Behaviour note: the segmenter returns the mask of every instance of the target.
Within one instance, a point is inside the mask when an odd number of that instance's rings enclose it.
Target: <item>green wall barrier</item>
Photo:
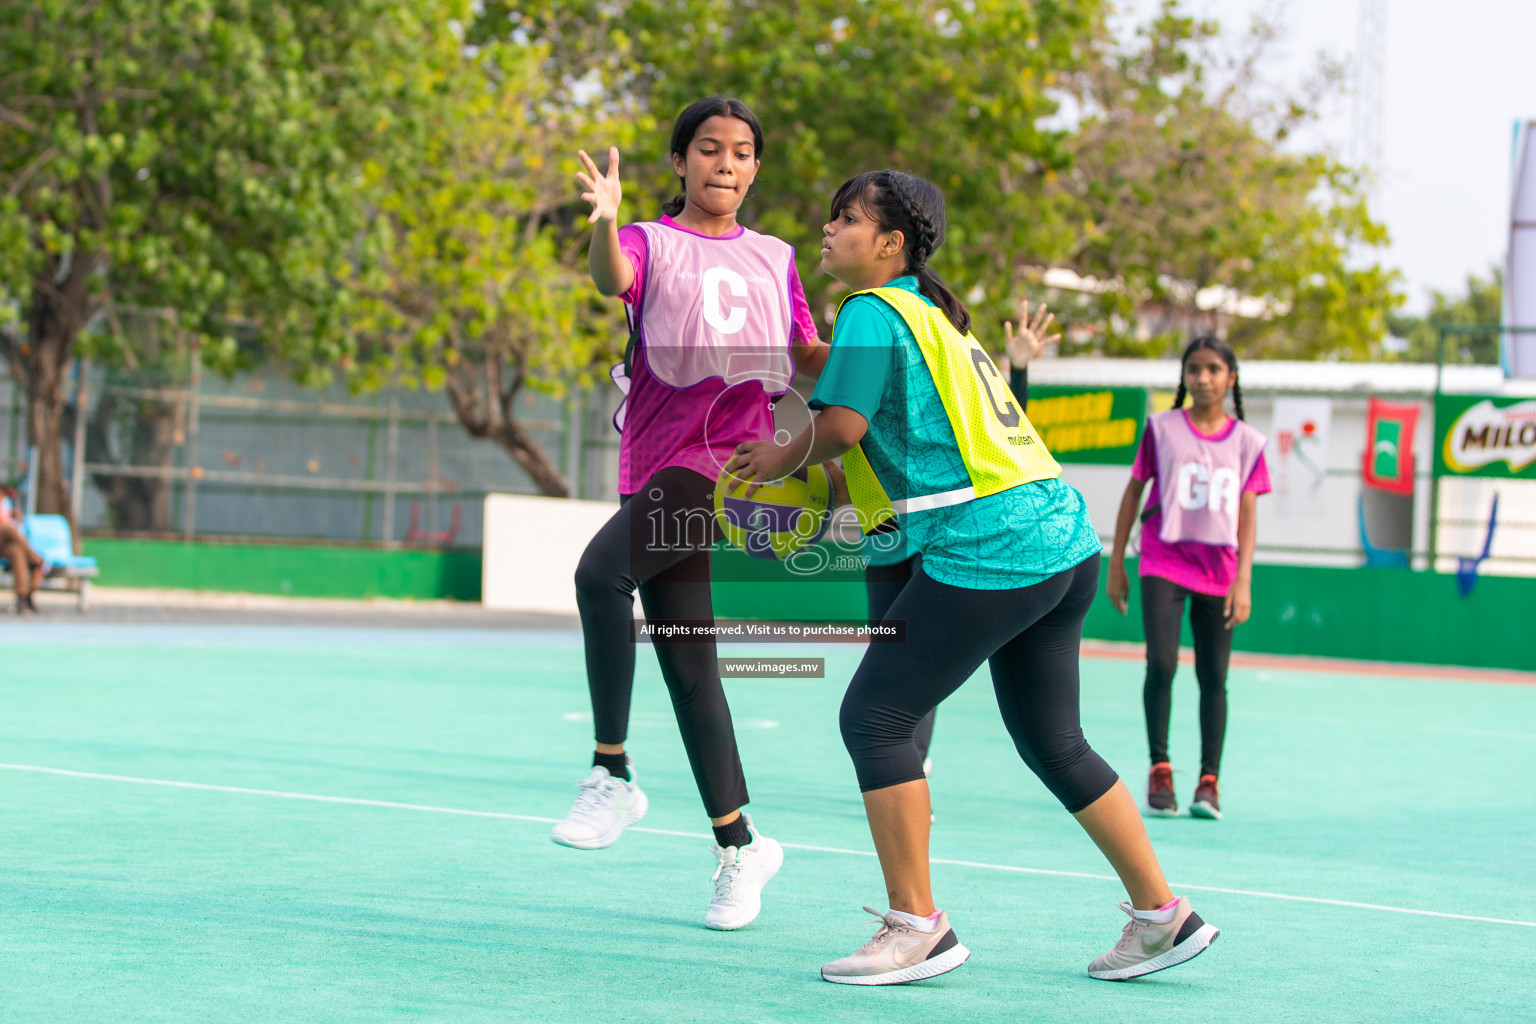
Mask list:
[[[1342,569],[1262,565],[1255,567],[1253,618],[1237,630],[1234,649],[1250,652],[1536,671],[1536,645],[1530,637],[1531,610],[1536,608],[1536,579],[1484,577],[1469,598],[1459,597],[1453,575],[1381,569]],[[481,558],[477,551],[431,551],[278,544],[195,542],[86,538],[85,553],[99,558],[101,586],[184,589],[310,597],[480,600]],[[713,592],[718,617],[790,620],[863,619],[866,609],[862,572],[829,572],[812,580],[793,578],[783,566],[728,549],[716,552]],[[1142,641],[1135,561],[1127,566],[1133,578],[1129,616],[1118,616],[1101,594],[1088,615],[1084,635],[1092,640]]]
[[[275,544],[192,542],[107,538],[85,538],[83,552],[97,558],[101,574],[96,582],[102,586],[184,589],[307,597],[480,600],[481,558],[479,551],[386,551],[374,548]]]
[[[1529,632],[1536,603],[1536,578],[1481,577],[1471,597],[1459,597],[1454,576],[1401,570],[1260,565],[1254,569],[1253,617],[1236,632],[1234,648],[1248,652],[1536,671],[1536,645]],[[829,574],[826,582],[793,582],[782,566],[729,551],[716,554],[716,615],[727,618],[862,618],[865,613],[864,589],[859,574]],[[1127,561],[1132,583],[1128,616],[1118,615],[1101,592],[1085,623],[1085,637],[1097,640],[1143,642],[1135,561]],[[1183,644],[1192,643],[1186,616]]]

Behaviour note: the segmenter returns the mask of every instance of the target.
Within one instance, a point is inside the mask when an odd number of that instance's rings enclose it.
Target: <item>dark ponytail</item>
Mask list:
[[[686,164],[687,152],[700,126],[711,117],[719,116],[736,118],[746,123],[752,132],[755,157],[760,160],[764,149],[764,137],[760,123],[754,112],[739,100],[722,95],[715,95],[696,101],[683,110],[675,121],[670,144],[670,153],[682,158]],[[674,216],[682,212],[686,205],[686,180],[680,176],[680,193],[664,203],[661,209],[665,215]]]
[[[1245,421],[1245,415],[1240,385],[1236,378],[1238,366],[1235,354],[1229,345],[1214,335],[1201,335],[1192,340],[1184,351],[1181,360],[1180,378],[1175,397],[1173,408],[1182,408],[1187,394],[1183,378],[1183,371],[1191,354],[1200,349],[1208,349],[1217,353],[1234,376],[1232,392],[1237,418]]]
[[[928,180],[898,171],[882,170],[865,172],[850,179],[840,187],[831,205],[831,219],[836,220],[844,208],[856,203],[884,231],[902,231],[907,273],[916,276],[920,291],[934,303],[961,334],[970,333],[971,317],[965,306],[927,264],[932,255],[944,242],[946,231],[945,203],[941,191]]]

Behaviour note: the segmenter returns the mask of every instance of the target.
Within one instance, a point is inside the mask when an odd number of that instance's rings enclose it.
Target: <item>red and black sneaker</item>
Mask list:
[[[1151,814],[1161,816],[1176,816],[1178,809],[1173,780],[1173,769],[1169,762],[1160,762],[1153,765],[1148,775],[1147,809]]]
[[[1222,816],[1219,806],[1217,776],[1210,774],[1205,774],[1200,777],[1190,809],[1191,816],[1215,820],[1219,820]]]

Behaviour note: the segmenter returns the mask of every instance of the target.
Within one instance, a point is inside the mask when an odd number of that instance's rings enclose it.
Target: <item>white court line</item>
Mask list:
[[[35,766],[0,763],[1,770],[195,790],[250,795],[315,802],[405,810],[482,818],[551,824],[560,820],[545,817],[397,802],[126,776]],[[1268,899],[1521,927],[1536,928],[1536,922],[1451,913],[1343,900],[1194,884],[1170,883],[1173,888]],[[1083,879],[1118,883],[1116,876],[939,858],[931,858],[931,863],[1010,873]],[[842,855],[874,858],[875,854],[869,851],[782,842],[783,848]],[[633,826],[628,831],[667,836],[706,840],[714,838],[707,834]]]

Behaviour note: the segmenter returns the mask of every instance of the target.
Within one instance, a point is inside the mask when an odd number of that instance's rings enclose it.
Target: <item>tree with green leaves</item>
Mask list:
[[[828,198],[846,175],[888,165],[926,176],[945,189],[951,234],[936,263],[976,308],[980,333],[1008,316],[1017,291],[1036,291],[1040,267],[1067,266],[1102,283],[1098,292],[1063,318],[1093,324],[1094,349],[1115,354],[1154,354],[1174,346],[1212,302],[1257,299],[1263,315],[1224,317],[1227,333],[1247,353],[1277,356],[1362,355],[1384,331],[1386,312],[1398,302],[1396,275],[1370,257],[1386,243],[1385,229],[1368,214],[1358,173],[1324,154],[1294,150],[1289,141],[1340,77],[1328,65],[1304,89],[1275,92],[1263,83],[1258,68],[1279,37],[1275,26],[1259,21],[1234,56],[1223,51],[1219,25],[1189,17],[1170,0],[1129,44],[1113,37],[1106,23],[1107,5],[1093,0],[1037,5],[876,0],[717,5],[695,0],[628,0],[618,3],[488,5],[479,30],[554,39],[553,18],[584,24],[579,44],[551,43],[552,60],[602,83],[606,95],[633,96],[659,125],[696,97],[718,91],[742,97],[759,113],[767,136],[764,165],[742,219],[796,243],[813,306],[822,310],[836,298],[836,286],[816,273],[816,242]],[[629,157],[641,213],[674,190],[662,131],[640,134]],[[1146,342],[1136,340],[1137,321],[1158,308],[1173,327]],[[595,43],[619,60],[581,65]]]
[[[1258,20],[1234,56],[1222,54],[1220,26],[1185,15],[1175,0],[1167,0],[1130,45],[1102,36],[1096,58],[1072,79],[1081,120],[1068,145],[1071,166],[1052,181],[1054,194],[1078,231],[1059,262],[1106,285],[1075,316],[1106,325],[1094,347],[1112,354],[1164,354],[1214,322],[1210,309],[1251,299],[1246,315],[1222,315],[1228,340],[1244,354],[1275,358],[1364,357],[1385,332],[1386,314],[1400,302],[1397,275],[1372,259],[1387,242],[1386,231],[1368,212],[1358,173],[1324,153],[1293,150],[1288,140],[1313,117],[1318,100],[1339,83],[1339,69],[1326,66],[1306,88],[1275,93],[1257,72],[1279,35],[1274,25]],[[1165,328],[1145,340],[1134,329],[1148,310],[1162,310]]]
[[[795,243],[811,307],[821,313],[835,300],[839,286],[818,271],[820,230],[836,187],[854,173],[883,166],[906,170],[936,182],[947,192],[949,235],[934,264],[967,294],[993,344],[1001,345],[1001,322],[1011,316],[1014,268],[1022,259],[1063,250],[1070,230],[1044,197],[1046,177],[1066,166],[1068,133],[1045,123],[1057,110],[1056,88],[1088,55],[1108,7],[1102,0],[1062,0],[1044,5],[988,0],[958,5],[927,0],[822,0],[721,5],[700,0],[581,0],[569,4],[487,3],[480,28],[487,38],[518,34],[549,40],[551,73],[593,82],[605,98],[626,97],[650,118],[625,149],[627,201],[634,216],[647,217],[678,189],[667,155],[667,124],[688,103],[715,92],[737,96],[758,113],[766,135],[762,169],[741,215],[745,224]],[[604,152],[611,139],[596,134],[581,141],[590,152]]]
[[[0,333],[0,351],[27,392],[29,441],[39,448],[39,510],[69,514],[60,442],[66,375],[83,329],[116,303],[171,311],[213,366],[235,358],[231,322],[259,314],[262,345],[312,379],[345,355],[340,325],[347,295],[335,282],[346,270],[364,213],[358,168],[362,159],[413,146],[413,112],[423,107],[434,55],[458,53],[452,27],[470,19],[469,0],[251,3],[247,0],[110,0],[98,4],[40,0],[0,7],[0,303],[13,317]]]
[[[556,392],[590,378],[605,358],[612,363],[623,341],[617,319],[592,288],[583,268],[584,219],[573,213],[577,140],[595,135],[624,143],[630,131],[610,108],[570,101],[558,78],[547,75],[548,47],[532,42],[495,41],[466,50],[439,87],[431,128],[410,160],[368,164],[368,185],[377,198],[366,243],[349,283],[358,298],[351,327],[357,355],[347,363],[353,385],[366,388],[397,384],[445,389],[467,433],[500,444],[546,495],[567,497],[570,487],[556,464],[518,420],[516,399],[530,388]]]
[[[1447,364],[1493,365],[1498,362],[1500,353],[1500,334],[1497,330],[1471,331],[1445,331],[1444,328],[1491,327],[1503,323],[1503,268],[1493,265],[1486,276],[1468,274],[1464,295],[1432,290],[1430,309],[1422,318],[1405,314],[1390,316],[1388,322],[1391,334],[1405,340],[1408,347],[1396,357],[1404,361],[1433,363],[1439,359],[1442,333],[1445,339],[1444,359]]]

